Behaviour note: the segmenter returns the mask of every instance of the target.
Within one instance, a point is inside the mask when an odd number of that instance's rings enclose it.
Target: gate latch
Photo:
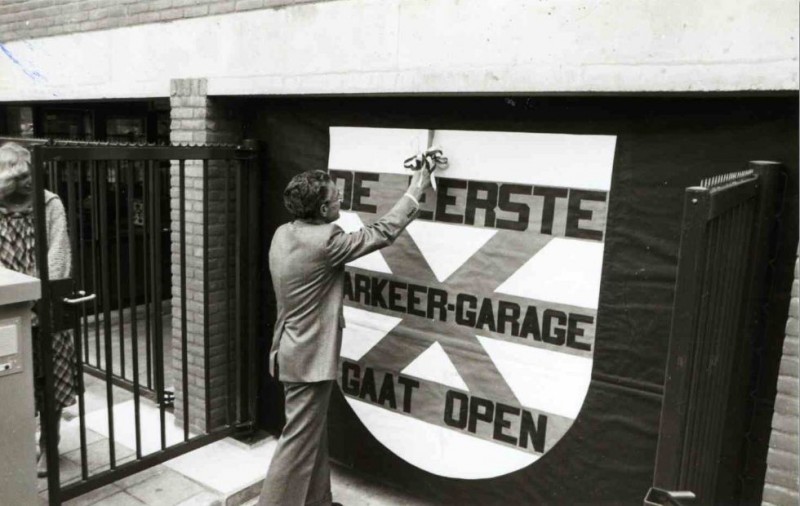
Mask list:
[[[646,496],[643,503],[644,506],[687,506],[695,504],[696,495],[690,491],[669,491],[655,487],[651,487]]]
[[[77,298],[73,298],[65,297],[62,300],[65,304],[76,305],[91,301],[96,298],[96,294],[92,294],[86,295],[86,292],[82,290],[76,292]]]

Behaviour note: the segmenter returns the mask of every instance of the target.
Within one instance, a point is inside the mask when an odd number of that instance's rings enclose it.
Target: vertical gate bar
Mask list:
[[[232,175],[231,170],[231,163],[239,164],[226,159],[224,175],[224,224],[223,228],[224,246],[223,258],[225,273],[224,277],[225,305],[226,353],[226,363],[227,407],[227,419],[229,424],[234,424],[238,422],[236,415],[235,392],[234,384],[236,375],[235,366],[233,362],[233,347],[236,343],[232,332],[231,317],[231,290],[229,278],[231,274],[230,260],[230,180]]]
[[[47,171],[48,175],[48,187],[45,189],[48,189],[54,193],[57,193],[57,188],[56,188],[54,163],[52,162],[48,163],[49,170]]]
[[[89,288],[84,270],[85,254],[85,228],[83,216],[83,188],[84,166],[85,162],[78,162],[77,167],[78,173],[77,184],[77,200],[78,224],[77,233],[73,230],[78,236],[79,260],[78,264],[80,269],[81,274],[79,279],[80,283],[79,287],[87,292],[95,292],[94,287]],[[85,304],[81,304],[81,328],[83,335],[84,352],[83,357],[85,362],[89,364],[89,340],[87,314]]]
[[[114,469],[116,465],[114,430],[114,423],[113,374],[112,329],[110,318],[110,307],[111,303],[110,292],[110,270],[108,250],[106,247],[101,247],[101,280],[103,296],[103,315],[105,351],[106,395],[108,414],[109,450],[110,468]],[[104,162],[99,173],[100,179],[98,180],[100,207],[100,236],[104,242],[109,239],[108,226],[108,201],[107,194],[108,162]]]
[[[744,291],[747,284],[748,264],[748,255],[752,239],[753,215],[755,200],[751,199],[744,205],[739,219],[741,232],[739,242],[740,247],[736,257],[738,261],[733,275],[736,282],[735,293],[739,294],[732,309],[728,332],[731,337],[731,342],[726,359],[727,375],[725,396],[721,401],[725,407],[725,412],[729,413],[729,394],[736,390],[734,386],[736,375],[736,358],[744,343],[740,329],[747,324],[744,313],[750,293]],[[716,443],[722,452],[723,430],[717,436],[720,440]]]
[[[150,179],[151,181],[154,163],[152,160],[148,160],[143,170],[143,206],[145,217],[144,224],[145,232],[143,235],[143,252],[142,250],[144,272],[143,279],[144,287],[145,308],[146,370],[146,383],[148,389],[153,389],[152,352],[152,333],[151,308],[152,296],[151,292],[152,288],[152,269],[151,256],[152,239],[150,235],[154,233],[153,224],[153,216]]]
[[[240,196],[241,210],[241,241],[240,245],[241,251],[240,257],[242,278],[240,290],[242,295],[241,304],[241,322],[242,370],[243,374],[242,389],[242,418],[245,422],[249,417],[249,408],[248,397],[250,390],[250,379],[247,368],[250,338],[249,333],[249,319],[250,315],[248,299],[249,291],[249,280],[253,273],[248,271],[249,263],[249,229],[248,225],[249,213],[248,199],[249,195],[248,187],[250,183],[248,164],[243,162],[241,176],[241,192]]]
[[[711,409],[720,416],[720,429],[710,435],[711,443],[714,457],[720,462],[711,461],[715,471],[711,477],[709,485],[712,490],[716,491],[720,473],[722,453],[722,446],[726,414],[729,410],[729,395],[733,388],[735,360],[737,351],[741,345],[740,338],[742,334],[738,331],[744,324],[742,309],[749,294],[743,291],[746,279],[747,255],[750,246],[752,223],[753,200],[748,200],[738,207],[732,217],[736,226],[736,233],[732,241],[732,253],[731,278],[733,283],[729,290],[729,302],[726,306],[728,313],[724,320],[726,329],[724,335],[728,340],[722,360],[724,377],[720,379],[721,386],[720,391]],[[720,498],[715,497],[715,502]]]
[[[120,194],[120,189],[122,178],[122,161],[116,160],[114,171],[115,177],[114,181],[115,213],[116,251],[117,310],[118,314],[119,343],[120,349],[119,353],[120,363],[119,373],[123,380],[125,377],[125,360],[124,305],[122,297],[123,292],[122,287],[122,254],[120,217],[121,213]]]
[[[68,229],[70,233],[69,237],[72,255],[71,256],[73,264],[72,269],[72,273],[75,277],[74,281],[77,287],[79,286],[80,266],[77,262],[76,258],[78,250],[78,237],[76,233],[77,221],[77,206],[75,169],[79,166],[77,162],[72,162],[67,164],[66,176],[67,196],[67,202],[66,206]]]
[[[700,473],[707,500],[713,501],[715,493],[714,486],[718,469],[718,459],[717,436],[721,435],[725,414],[724,410],[727,390],[729,348],[736,343],[727,338],[735,299],[742,295],[737,290],[737,280],[734,271],[738,259],[741,246],[741,228],[738,224],[742,209],[742,204],[732,208],[718,219],[725,220],[728,230],[725,240],[721,242],[724,253],[725,284],[721,290],[719,303],[720,313],[715,331],[717,347],[716,351],[717,365],[710,389],[706,409],[713,424],[708,427],[704,435],[705,450]]]
[[[700,305],[699,324],[694,337],[695,341],[695,349],[691,377],[691,392],[688,402],[686,429],[686,437],[683,443],[684,451],[681,467],[682,478],[679,486],[684,489],[699,493],[695,480],[697,472],[697,464],[696,460],[701,449],[697,447],[697,433],[702,431],[705,418],[702,412],[702,404],[698,402],[698,398],[702,398],[704,392],[705,372],[707,365],[708,350],[711,345],[709,331],[715,322],[713,317],[715,289],[718,279],[717,251],[714,246],[718,244],[720,232],[719,220],[714,219],[708,223],[708,238],[705,247],[706,254],[705,273],[707,277],[702,286],[702,301]]]
[[[189,408],[188,353],[187,313],[186,266],[187,259],[186,250],[186,208],[185,175],[185,160],[181,159],[179,163],[179,218],[180,236],[179,240],[180,272],[181,316],[181,353],[182,375],[184,442],[189,440]]]
[[[248,305],[247,362],[248,394],[247,398],[248,414],[247,420],[254,423],[256,408],[257,377],[254,373],[256,361],[256,337],[259,311],[257,307],[258,299],[258,285],[260,277],[255,273],[259,272],[258,264],[259,232],[260,228],[259,219],[259,202],[258,198],[260,190],[260,173],[257,169],[255,157],[250,157],[246,164],[247,187],[249,191],[248,202],[248,263],[247,267],[249,287],[248,292]],[[251,424],[251,429],[255,426]]]
[[[680,490],[689,489],[695,491],[692,487],[693,473],[697,449],[695,444],[697,432],[702,429],[703,417],[697,414],[702,407],[696,400],[703,395],[704,377],[703,370],[709,347],[708,329],[713,323],[713,297],[715,293],[714,288],[718,280],[717,272],[718,268],[714,263],[716,259],[715,250],[712,246],[716,244],[720,233],[718,220],[707,223],[708,234],[703,249],[705,253],[704,274],[701,286],[702,293],[698,318],[698,322],[693,333],[693,355],[690,376],[689,394],[686,411],[685,430],[685,437],[681,443],[683,447],[683,457],[681,461],[681,479],[678,486]]]
[[[732,230],[730,242],[728,246],[728,262],[727,269],[729,282],[724,293],[725,299],[721,321],[720,337],[722,342],[722,348],[720,354],[720,375],[715,386],[716,395],[710,408],[717,416],[718,429],[709,435],[709,445],[712,450],[711,454],[716,460],[719,456],[718,437],[722,435],[727,405],[727,394],[729,390],[731,351],[736,345],[736,337],[733,331],[735,327],[739,326],[738,316],[743,296],[741,292],[741,267],[746,237],[748,230],[743,226],[743,222],[747,208],[747,200],[737,206],[728,213]],[[713,492],[718,470],[718,462],[712,461],[709,466],[713,471],[709,478],[709,486]]]
[[[152,195],[154,226],[152,242],[153,242],[152,274],[153,282],[154,344],[154,368],[159,409],[160,434],[161,450],[166,449],[165,416],[165,392],[163,346],[162,311],[162,267],[161,256],[162,228],[161,205],[161,170],[160,163],[156,163],[154,167],[152,185]]]
[[[41,298],[38,303],[39,340],[44,378],[43,406],[40,413],[41,421],[41,430],[45,431],[46,454],[48,474],[47,479],[50,505],[60,505],[60,476],[58,446],[56,438],[58,420],[55,415],[55,401],[51,328],[51,292],[49,284],[49,276],[47,248],[48,244],[46,227],[44,189],[45,177],[41,154],[42,147],[34,146],[31,156],[34,218],[35,218],[36,264],[39,277],[41,281]]]
[[[698,381],[701,392],[692,404],[697,406],[696,433],[691,445],[692,463],[687,471],[691,475],[687,482],[691,490],[696,493],[700,502],[705,504],[713,493],[709,486],[710,467],[708,462],[710,450],[709,438],[716,425],[717,414],[710,411],[707,407],[713,402],[716,395],[715,387],[720,376],[720,355],[722,347],[721,327],[729,276],[725,275],[727,247],[730,243],[732,230],[730,217],[727,213],[714,218],[713,223],[717,231],[717,236],[710,240],[709,251],[713,254],[712,266],[709,270],[713,272],[713,283],[710,289],[708,308],[709,315],[708,324],[701,335],[704,342],[701,369],[698,373]]]
[[[129,303],[131,323],[131,336],[133,387],[136,459],[142,458],[141,440],[140,395],[138,348],[138,334],[136,309],[137,305],[136,299],[138,280],[136,269],[136,234],[134,220],[134,195],[136,166],[135,164],[126,171],[127,199],[128,235],[129,275]]]
[[[68,226],[71,249],[73,281],[77,290],[83,289],[82,284],[78,284],[82,278],[82,265],[80,261],[82,256],[79,250],[80,237],[76,230],[77,224],[78,203],[76,199],[75,168],[80,169],[80,162],[73,162],[71,166],[72,170],[68,167],[66,170],[67,180],[68,202],[66,207],[68,212]],[[73,332],[76,360],[77,375],[76,376],[78,396],[79,426],[80,455],[81,475],[85,481],[88,477],[87,452],[85,417],[85,405],[83,375],[81,327],[76,310],[74,318]]]
[[[96,364],[97,369],[102,370],[100,333],[100,309],[98,304],[102,302],[103,298],[100,285],[99,265],[100,257],[98,253],[100,228],[99,223],[99,207],[98,162],[92,161],[90,166],[91,182],[91,214],[92,234],[91,234],[93,282],[93,289],[97,296],[93,302],[94,312],[95,346]]]
[[[203,300],[203,323],[204,357],[205,421],[205,431],[209,433],[211,418],[210,379],[210,321],[209,300],[210,296],[209,269],[209,220],[211,215],[209,211],[209,187],[210,183],[209,174],[209,164],[208,159],[202,159],[203,167],[202,171],[203,177],[203,192],[202,196],[203,202],[203,289],[204,293]]]
[[[706,238],[706,217],[708,213],[709,197],[707,188],[695,187],[687,189],[685,194],[680,253],[679,259],[668,355],[665,376],[665,392],[662,406],[653,485],[670,490],[677,490],[680,473],[680,464],[685,432],[686,399],[690,383],[691,361],[692,357],[691,348],[696,325],[694,301],[697,293],[701,288],[704,256],[702,247]]]
[[[144,235],[147,237],[148,292],[148,299],[146,315],[148,324],[147,339],[147,355],[149,374],[152,375],[151,386],[156,395],[157,404],[161,402],[158,396],[159,389],[157,381],[157,375],[153,366],[155,362],[154,357],[156,353],[153,343],[155,339],[155,311],[153,306],[155,298],[154,293],[155,286],[154,251],[155,243],[154,239],[155,231],[155,211],[152,192],[154,187],[153,183],[155,170],[155,162],[151,160],[148,163],[148,170],[145,177],[147,182],[146,191],[147,204],[146,207],[148,232]]]
[[[731,340],[726,359],[729,374],[726,380],[726,390],[719,400],[720,406],[713,409],[722,410],[727,418],[718,434],[713,435],[716,439],[714,443],[718,449],[719,461],[715,478],[714,488],[717,492],[715,499],[720,502],[726,502],[733,498],[730,494],[739,495],[738,472],[736,461],[740,446],[723,445],[723,441],[738,441],[742,435],[731,438],[731,434],[739,432],[732,430],[730,419],[739,421],[736,425],[741,425],[744,411],[747,407],[740,402],[747,399],[746,392],[739,397],[734,395],[738,390],[740,374],[748,376],[746,368],[742,369],[738,363],[740,354],[745,350],[749,353],[750,337],[741,330],[749,324],[746,309],[751,293],[746,291],[749,273],[749,252],[751,247],[754,211],[756,202],[756,198],[751,198],[742,205],[738,225],[741,231],[737,244],[738,249],[735,256],[736,262],[731,274],[736,281],[734,292],[737,296],[734,307],[730,308],[730,317],[728,334]]]
[[[710,252],[707,246],[712,243],[715,236],[715,228],[712,223],[706,222],[706,235],[699,247],[703,254],[703,258],[699,271],[699,277],[696,281],[702,302],[697,309],[695,324],[691,331],[691,339],[688,344],[689,363],[687,367],[687,374],[688,382],[685,399],[684,416],[681,422],[683,426],[683,436],[679,443],[681,448],[680,457],[678,464],[679,479],[675,487],[683,491],[687,486],[687,471],[689,467],[687,460],[691,457],[691,440],[693,435],[694,413],[694,406],[691,401],[696,397],[697,383],[697,369],[702,360],[702,341],[700,337],[707,324],[708,316],[707,312],[708,286],[713,280],[709,267],[711,265]],[[675,298],[679,298],[677,292]]]
[[[736,209],[731,209],[714,219],[721,224],[722,234],[716,245],[717,253],[716,262],[719,266],[717,276],[719,280],[712,309],[713,313],[713,324],[709,331],[710,348],[707,359],[709,368],[705,384],[705,394],[700,400],[705,414],[703,431],[698,442],[696,479],[698,495],[706,500],[712,500],[714,492],[710,485],[714,472],[711,461],[713,457],[712,434],[717,427],[720,414],[710,409],[720,395],[719,384],[723,377],[724,364],[722,360],[725,346],[723,331],[726,306],[729,302],[731,277],[728,273],[731,245],[735,231],[732,216]]]
[[[714,296],[710,305],[712,323],[707,332],[709,345],[706,357],[708,370],[704,377],[703,387],[705,392],[698,401],[701,405],[704,414],[702,418],[702,431],[696,445],[698,449],[696,453],[697,469],[695,473],[698,486],[698,497],[713,499],[714,491],[710,485],[714,472],[711,460],[713,456],[712,435],[718,426],[720,414],[709,409],[719,396],[719,382],[724,376],[724,365],[722,361],[725,345],[723,333],[725,312],[730,294],[730,278],[728,274],[729,260],[731,252],[730,247],[735,235],[731,211],[715,218],[720,228],[720,234],[715,245],[715,277],[717,281],[714,290]]]
[[[776,214],[780,205],[779,194],[780,189],[779,178],[783,169],[779,163],[770,161],[750,161],[749,166],[757,178],[758,195],[753,214],[753,231],[748,256],[750,261],[747,268],[746,292],[752,294],[742,311],[747,323],[742,329],[742,346],[746,347],[737,355],[737,366],[743,373],[731,395],[746,395],[749,400],[743,423],[735,429],[737,435],[747,435],[753,428],[758,412],[756,408],[757,395],[750,395],[751,387],[757,389],[760,383],[758,372],[761,368],[762,355],[756,353],[750,354],[750,350],[759,345],[761,341],[756,339],[762,335],[767,316],[763,306],[771,278],[771,270],[769,266],[770,244],[773,244],[776,225]],[[745,437],[738,454],[740,458],[741,496],[743,500],[750,501],[761,497],[763,481],[756,477],[763,471],[758,471],[760,463],[756,460],[752,463],[755,470],[751,471],[751,459],[753,455],[750,438]]]
[[[243,254],[245,250],[244,243],[244,223],[243,208],[244,204],[243,191],[244,180],[242,175],[246,167],[241,162],[236,172],[235,197],[235,232],[236,236],[235,241],[236,248],[235,269],[236,274],[235,279],[235,312],[236,362],[238,366],[237,382],[239,421],[245,420],[244,412],[246,408],[245,397],[246,376],[247,372],[244,366],[245,361],[243,341],[244,299],[244,287],[243,276],[245,275]]]

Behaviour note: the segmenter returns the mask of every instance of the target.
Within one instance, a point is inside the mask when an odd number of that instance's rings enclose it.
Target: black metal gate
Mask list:
[[[695,494],[698,504],[713,504],[722,499],[728,500],[742,492],[718,488],[721,476],[734,475],[738,480],[747,429],[747,411],[752,408],[748,387],[758,366],[751,367],[755,341],[764,317],[758,312],[765,293],[765,276],[778,199],[780,165],[772,162],[751,162],[748,171],[717,176],[686,190],[675,296],[654,480],[654,487],[663,491],[687,491]],[[667,494],[651,491],[649,504],[680,504],[678,496],[671,503]],[[730,448],[723,448],[723,440],[730,442]]]
[[[44,407],[40,426],[46,435],[47,481],[50,504],[57,504],[230,435],[253,431],[255,412],[255,339],[257,313],[254,309],[257,269],[259,175],[254,144],[199,146],[114,145],[82,142],[53,142],[31,148],[38,269],[42,284],[42,299],[38,305],[41,368],[44,373]],[[57,417],[51,339],[55,332],[66,329],[71,334],[76,354],[77,418],[80,443],[77,469],[69,476],[60,473]],[[50,279],[48,265],[49,192],[59,195],[66,212],[72,261],[71,281]],[[99,418],[109,446],[102,466],[89,460],[86,420]],[[102,380],[105,413],[96,409],[87,415],[85,378]],[[128,449],[121,441],[120,416],[133,416],[133,427]],[[130,396],[130,412],[121,409],[118,400]],[[146,444],[151,434],[156,435],[154,444]]]

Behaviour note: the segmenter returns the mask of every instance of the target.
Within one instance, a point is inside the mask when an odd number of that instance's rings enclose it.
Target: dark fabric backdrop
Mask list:
[[[766,345],[762,385],[756,394],[772,406],[797,244],[798,107],[796,97],[590,97],[336,98],[248,99],[247,134],[265,143],[264,252],[276,227],[289,219],[282,205],[282,190],[293,175],[306,169],[327,169],[329,126],[425,128],[617,135],[617,144],[611,192],[594,361],[594,378],[583,408],[571,430],[560,443],[530,467],[497,479],[471,481],[441,478],[414,468],[389,452],[373,438],[348,407],[340,393],[335,393],[330,414],[332,455],[338,461],[443,504],[640,504],[652,480],[676,270],[684,187],[698,184],[702,177],[744,169],[749,160],[779,160],[787,165],[786,191],[769,317],[764,338]],[[276,429],[282,424],[282,404],[279,389],[267,375],[266,359],[274,318],[274,300],[268,275],[264,281],[265,333],[259,345],[262,374],[259,403],[261,427]],[[753,422],[765,458],[771,408],[761,408]],[[758,480],[764,481],[758,462],[750,472]],[[737,451],[730,465],[741,467]],[[738,439],[725,444],[741,445]]]

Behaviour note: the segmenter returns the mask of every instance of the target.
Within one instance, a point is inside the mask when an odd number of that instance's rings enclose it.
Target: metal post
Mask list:
[[[671,335],[665,381],[665,395],[663,400],[654,478],[654,486],[668,490],[677,490],[680,486],[680,466],[686,434],[685,418],[687,414],[690,375],[693,365],[693,347],[698,323],[695,305],[697,290],[702,284],[702,280],[706,259],[705,251],[707,215],[710,201],[708,188],[694,187],[687,190],[684,202],[684,220],[681,232],[681,246],[678,267]]]
[[[754,459],[756,450],[748,435],[754,428],[758,415],[758,393],[763,365],[764,330],[767,322],[768,309],[765,305],[773,279],[772,257],[779,224],[776,218],[780,209],[780,189],[784,167],[776,161],[750,161],[749,166],[758,177],[758,202],[755,212],[754,226],[749,257],[752,268],[747,278],[745,290],[750,295],[741,312],[747,316],[741,335],[741,348],[736,357],[737,382],[732,386],[731,397],[748,398],[743,426],[731,427],[743,440],[737,459],[740,478],[736,484],[740,486],[739,497],[744,501],[751,501],[761,497],[763,485],[763,471],[759,462]]]
[[[152,200],[153,218],[152,241],[152,265],[151,269],[153,282],[153,313],[154,361],[155,383],[159,408],[160,438],[162,450],[166,448],[165,410],[166,404],[164,369],[163,339],[162,290],[162,234],[161,191],[161,167],[157,163],[152,165],[153,196]]]
[[[209,170],[209,162],[205,158],[202,163],[203,189],[202,195],[203,201],[203,281],[203,328],[204,350],[204,371],[205,415],[205,432],[210,432],[211,426],[210,369],[211,365],[210,354],[210,317],[209,302],[210,283],[209,254],[210,250],[209,243],[209,222],[211,215],[209,211],[209,187],[210,183]]]
[[[100,247],[99,235],[101,235],[99,221],[99,178],[98,165],[96,161],[92,161],[90,166],[91,182],[91,224],[92,228],[91,241],[93,292],[99,295],[93,302],[95,339],[95,366],[102,371],[102,366],[100,336],[100,310],[98,305],[102,300],[102,293],[100,285],[102,273],[99,265],[99,259],[98,250]]]
[[[186,285],[187,281],[186,268],[187,259],[186,252],[186,223],[185,160],[180,160],[178,176],[179,190],[179,225],[180,283],[181,305],[180,309],[181,321],[181,348],[183,403],[183,414],[184,442],[189,440],[189,397],[188,360],[187,303],[187,296]]]
[[[243,161],[237,168],[235,190],[235,210],[236,214],[235,223],[235,249],[236,253],[235,264],[235,312],[236,359],[238,366],[237,384],[238,400],[238,421],[247,420],[246,386],[248,381],[248,373],[245,364],[246,339],[244,322],[245,314],[244,308],[245,302],[245,294],[244,287],[246,280],[245,258],[244,253],[246,249],[244,244],[246,237],[244,233],[245,208],[244,195],[246,165]]]
[[[230,206],[231,198],[230,179],[236,174],[231,172],[231,161],[227,160],[225,165],[224,184],[224,230],[223,234],[224,240],[224,251],[223,258],[225,273],[224,279],[225,299],[226,359],[227,365],[226,369],[227,399],[227,423],[236,425],[239,421],[236,410],[236,381],[237,376],[236,372],[235,351],[237,340],[232,328],[233,318],[232,290],[230,281],[231,275],[231,242],[230,225],[231,217]],[[234,162],[234,167],[238,167],[241,162]]]
[[[83,365],[81,359],[82,355],[81,318],[76,314],[74,318],[73,336],[75,348],[75,358],[77,370],[79,421],[79,431],[81,466],[81,475],[84,480],[88,478],[87,448],[85,417],[85,406],[83,378]],[[76,193],[74,172],[76,167],[78,168],[78,184],[80,184],[80,163],[73,163],[72,170],[67,167],[68,202],[66,207],[68,211],[68,228],[71,232],[70,236],[73,276],[77,282],[82,282],[82,256],[79,252],[79,238],[76,232],[77,222],[76,213],[80,212],[79,203],[76,199]],[[85,321],[85,310],[81,304],[83,316]],[[75,283],[77,287],[82,288],[82,284]]]
[[[258,305],[261,299],[258,295],[262,278],[260,266],[259,250],[261,246],[260,200],[261,192],[261,175],[258,164],[258,144],[254,141],[246,141],[246,146],[253,150],[250,157],[246,162],[246,173],[249,193],[247,198],[248,206],[248,258],[247,273],[249,271],[248,284],[247,369],[248,373],[247,400],[247,421],[250,433],[255,429],[256,408],[256,398],[258,385],[257,380],[259,376],[256,372],[256,339],[260,322]]]
[[[48,476],[48,492],[50,505],[61,505],[58,445],[56,438],[58,421],[52,408],[55,404],[51,326],[51,293],[49,282],[48,255],[47,256],[48,245],[45,214],[44,185],[44,164],[41,159],[41,148],[37,146],[32,149],[31,165],[32,169],[33,202],[35,221],[36,261],[38,273],[41,281],[41,298],[38,303],[39,339],[41,366],[44,372],[44,391],[43,408],[40,413],[41,421],[41,430],[45,431],[46,452]]]
[[[151,180],[154,169],[154,164],[153,160],[146,160],[143,172],[143,195],[144,221],[143,248],[142,252],[143,260],[143,285],[145,312],[145,336],[146,358],[146,385],[149,390],[154,388],[152,338],[151,308],[153,283],[152,276],[153,269],[152,254],[153,215],[151,189]]]
[[[85,239],[85,230],[83,214],[83,167],[85,162],[75,162],[77,170],[77,200],[76,204],[77,220],[77,226],[72,228],[72,234],[77,237],[77,256],[73,267],[79,275],[76,275],[77,286],[88,293],[97,293],[88,287],[87,274],[84,270],[84,265],[85,253],[84,249]],[[86,307],[83,303],[81,306],[80,325],[83,335],[83,346],[84,350],[83,357],[84,362],[89,363],[89,337]],[[76,339],[81,339],[81,336],[77,334]]]
[[[114,431],[113,367],[112,344],[110,313],[111,296],[110,287],[110,268],[107,248],[100,246],[102,298],[105,353],[105,372],[108,419],[109,441],[109,460],[111,469],[116,468],[116,463]],[[99,190],[100,214],[100,236],[105,239],[109,238],[108,229],[107,179],[108,173],[108,162],[104,162],[98,173],[99,179],[97,183]]]
[[[115,217],[116,261],[116,275],[117,288],[116,293],[117,299],[118,325],[120,353],[120,368],[119,373],[120,377],[124,379],[126,374],[125,358],[124,307],[122,293],[122,264],[121,227],[120,223],[121,207],[120,199],[121,171],[121,165],[120,161],[116,161],[114,169],[114,207]]]
[[[136,298],[138,279],[136,265],[136,235],[133,217],[134,209],[135,165],[128,167],[126,174],[128,229],[128,259],[130,280],[129,285],[129,298],[131,325],[133,382],[133,387],[136,458],[142,458],[141,438],[140,393],[138,331],[138,319],[136,313],[137,302]]]

